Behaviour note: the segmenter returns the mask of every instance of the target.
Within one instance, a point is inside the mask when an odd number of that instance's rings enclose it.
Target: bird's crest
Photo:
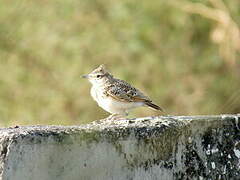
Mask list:
[[[108,72],[104,64],[101,65],[95,69],[92,73],[99,73],[104,74],[108,73]]]

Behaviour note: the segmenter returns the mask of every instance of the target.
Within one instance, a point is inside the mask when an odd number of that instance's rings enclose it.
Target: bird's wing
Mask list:
[[[151,100],[140,91],[132,86],[126,82],[121,80],[117,80],[117,81],[106,88],[106,95],[111,97],[119,101],[126,102],[143,102],[150,101],[151,103]]]

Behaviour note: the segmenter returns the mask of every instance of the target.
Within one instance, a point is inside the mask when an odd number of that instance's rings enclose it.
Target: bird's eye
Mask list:
[[[98,78],[99,78],[102,76],[100,75],[95,76]]]

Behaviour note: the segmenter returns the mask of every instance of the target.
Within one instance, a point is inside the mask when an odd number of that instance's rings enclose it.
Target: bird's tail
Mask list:
[[[151,108],[154,108],[152,109],[163,111],[163,109],[157,105],[152,103],[151,101],[146,101],[145,104]]]

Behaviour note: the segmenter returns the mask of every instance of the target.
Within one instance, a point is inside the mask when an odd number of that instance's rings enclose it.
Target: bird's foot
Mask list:
[[[105,120],[111,123],[115,124],[119,124],[120,122],[120,124],[124,122],[123,120],[126,120],[125,116],[128,114],[113,114],[109,116],[105,119]]]
[[[116,114],[112,114],[105,119],[111,121],[117,120],[122,117],[120,116],[122,115]]]

